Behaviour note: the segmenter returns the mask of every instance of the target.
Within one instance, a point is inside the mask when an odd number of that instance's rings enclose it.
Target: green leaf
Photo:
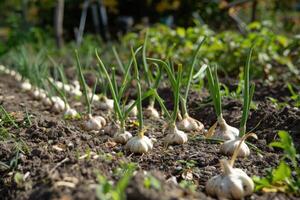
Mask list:
[[[281,161],[278,167],[274,170],[273,171],[273,175],[272,182],[274,183],[284,181],[287,179],[289,179],[291,175],[291,170],[289,166],[283,161]]]
[[[254,181],[255,185],[255,191],[258,191],[266,187],[270,187],[272,186],[268,178],[262,177],[264,178],[261,178],[257,176],[253,176],[252,179]]]

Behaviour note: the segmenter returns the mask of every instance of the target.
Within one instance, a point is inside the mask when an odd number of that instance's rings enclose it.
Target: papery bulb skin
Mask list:
[[[75,89],[80,90],[80,84],[78,80],[74,80],[72,83],[72,85],[73,85]]]
[[[138,112],[137,108],[135,105],[133,108],[129,113],[129,117],[136,117]],[[125,110],[128,110],[134,103],[133,99],[132,101],[131,99],[130,102],[125,106]]]
[[[16,71],[12,70],[11,70],[9,75],[13,77],[15,77],[16,73]]]
[[[22,78],[21,74],[17,73],[16,74],[14,77],[16,81],[20,82],[22,79]]]
[[[145,112],[143,112],[146,117],[154,119],[159,119],[160,117],[160,115],[158,111],[153,106],[149,105],[144,111]]]
[[[126,144],[131,137],[132,139],[132,134],[129,132],[121,128],[120,127],[114,135],[114,141],[121,144]]]
[[[179,129],[183,131],[192,132],[190,131],[195,131],[203,133],[204,129],[204,125],[199,121],[193,118],[188,115],[184,115],[183,119],[177,123],[178,130]]]
[[[22,82],[20,86],[23,91],[30,91],[32,88],[32,86],[29,81],[25,80],[27,81]]]
[[[88,120],[84,122],[83,126],[85,130],[90,131],[97,131],[101,130],[101,129],[104,125],[105,127],[106,121],[103,117],[99,116],[96,116],[88,115]]]
[[[71,86],[67,84],[64,85],[64,90],[69,93],[71,90]]]
[[[240,138],[236,138],[234,139],[225,141],[221,146],[220,148],[220,152],[225,155],[230,156],[232,156],[235,150],[238,146],[241,141],[241,139]],[[239,157],[246,157],[250,155],[250,150],[246,143],[243,140],[242,142],[239,151],[237,155]]]
[[[219,199],[243,199],[244,197],[252,194],[254,189],[254,184],[251,178],[242,170],[237,168],[233,168],[229,163],[227,160],[220,160],[220,161],[222,168],[223,173],[219,175],[217,175],[208,180],[206,184],[206,190],[207,194],[213,197],[217,197]]]
[[[67,118],[71,118],[72,119],[77,117],[78,116],[78,112],[74,109],[73,109],[68,106],[67,107],[66,111],[65,109],[64,117]]]
[[[76,89],[73,90],[72,89],[70,93],[77,97],[81,97],[82,96],[82,92],[80,90]]]
[[[53,111],[57,113],[63,112],[65,109],[65,104],[63,100],[59,97],[55,97],[54,99],[53,97],[51,98],[53,103],[52,108]]]
[[[42,101],[43,105],[47,106],[51,106],[52,104],[52,102],[50,98],[48,97],[46,97],[42,99]]]
[[[112,99],[106,98],[108,97],[103,96],[101,99],[100,103],[99,107],[100,105],[100,109],[105,110],[113,110],[114,106],[114,100]]]
[[[133,153],[142,154],[146,153],[152,149],[153,147],[152,141],[146,136],[136,136],[132,138],[127,142],[127,143],[125,147],[128,150]]]
[[[215,138],[225,140],[231,140],[237,138],[239,135],[239,131],[238,129],[227,124],[225,120],[223,118],[219,118],[218,121],[218,125],[213,136],[213,138]]]
[[[187,142],[188,138],[186,134],[182,131],[177,129],[176,125],[175,124],[173,125],[171,124],[170,126],[169,124],[166,130],[167,135],[166,136],[164,140],[164,143],[168,145],[179,144],[183,144]]]
[[[55,81],[56,86],[60,89],[62,89],[64,85],[63,83],[59,81]]]
[[[94,94],[92,93],[88,93],[88,97],[90,100],[93,95],[93,102],[94,101],[99,101],[99,99],[100,99],[98,95],[96,94],[92,95]]]
[[[46,93],[41,89],[33,89],[35,90],[31,90],[31,96],[34,98],[32,99],[39,100],[40,100],[46,97]]]

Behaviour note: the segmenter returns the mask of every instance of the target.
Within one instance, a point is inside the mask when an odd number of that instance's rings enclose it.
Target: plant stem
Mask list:
[[[141,97],[142,99],[141,88],[139,76],[139,72],[137,63],[135,55],[132,48],[131,47],[131,52],[133,59],[135,75],[135,78],[137,82],[137,95],[138,93],[137,102],[138,115],[139,125],[139,136],[141,137],[144,135],[141,135],[143,131],[143,117],[142,106],[142,102]]]
[[[177,118],[179,107],[180,90],[180,88],[182,77],[182,66],[180,63],[178,66],[178,72],[176,80],[176,87],[173,89],[174,93],[173,92],[174,96],[174,106],[172,118],[172,122],[174,122],[175,123]]]
[[[92,115],[91,104],[89,100],[88,94],[87,87],[83,74],[81,65],[79,59],[78,52],[79,51],[75,50],[75,54],[77,63],[77,69],[79,74],[79,78],[82,86],[83,87],[83,91],[85,98],[86,103],[87,105],[87,109],[88,115]]]
[[[125,74],[125,69],[123,64],[120,59],[119,55],[114,45],[112,48],[112,49],[115,56],[118,64],[123,74]]]
[[[249,51],[245,67],[244,68],[244,84],[243,97],[244,95],[243,103],[243,107],[242,118],[240,124],[240,137],[241,137],[245,134],[246,130],[246,124],[249,113],[251,100],[252,99],[251,95],[252,96],[254,92],[254,87],[252,84],[251,88],[251,92],[250,89],[250,77],[249,79],[250,73],[250,65],[253,48],[253,46],[252,46]]]
[[[187,112],[186,105],[189,91],[192,79],[193,79],[193,74],[196,63],[200,50],[200,49],[206,38],[204,38],[199,44],[195,53],[193,57],[192,64],[190,68],[189,67],[188,78],[187,83],[184,96],[182,104],[184,104],[183,108],[183,112],[182,115],[185,115]]]
[[[116,109],[121,125],[125,123],[123,121],[125,120],[123,114],[123,113],[120,107],[119,99],[116,94],[115,89],[113,85],[112,81],[106,69],[106,68],[103,63],[98,54],[97,50],[95,50],[96,55],[98,62],[99,72],[103,71],[105,75],[108,81],[108,82],[111,92],[113,98],[115,103],[114,102],[114,107],[116,107]]]

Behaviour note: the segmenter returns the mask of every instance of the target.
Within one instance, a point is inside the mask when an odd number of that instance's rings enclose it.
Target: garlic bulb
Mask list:
[[[153,105],[150,105],[145,109],[144,114],[145,116],[149,118],[158,119],[160,118],[159,112],[155,109]]]
[[[133,153],[136,153],[141,154],[146,153],[153,148],[153,145],[151,140],[146,136],[143,135],[139,136],[139,135],[130,139],[127,143],[125,147],[128,150]]]
[[[106,125],[106,121],[103,117],[99,116],[95,116],[93,117],[92,115],[88,115],[88,119],[83,125],[84,129],[89,131],[96,130],[100,130],[102,127]]]
[[[100,104],[100,109],[105,110],[113,110],[114,106],[114,100],[112,99],[110,99],[105,96],[104,95],[101,99]]]
[[[10,76],[14,77],[16,75],[16,71],[12,70],[11,70],[9,74]]]
[[[170,126],[169,124],[166,130],[167,136],[166,135],[164,143],[168,145],[177,144],[182,144],[187,142],[188,138],[186,134],[182,131],[177,129],[176,125],[175,124],[171,124]]]
[[[243,199],[244,197],[249,195],[253,193],[254,188],[254,184],[251,178],[242,170],[237,168],[233,168],[227,160],[222,159],[220,162],[222,170],[223,173],[221,175],[217,175],[208,180],[206,184],[206,192],[211,196],[216,197],[219,199]]]
[[[52,97],[51,99],[53,104],[52,106],[52,110],[57,113],[62,112],[65,110],[65,102],[59,97]]]
[[[235,138],[237,139],[228,140],[223,143],[220,148],[220,151],[222,154],[230,156],[233,155],[233,154],[235,150],[238,146],[241,141],[241,148],[240,146],[239,153],[237,155],[237,156],[242,157],[246,157],[250,155],[250,150],[246,143],[239,138]]]
[[[74,109],[70,108],[70,107],[68,104],[67,107],[65,111],[64,116],[65,118],[69,118],[72,119],[78,117],[78,112]]]
[[[20,82],[22,79],[22,78],[21,74],[17,73],[16,73],[15,77],[14,75],[15,80]]]
[[[32,86],[28,80],[24,80],[26,81],[22,82],[20,86],[23,91],[30,91],[32,88]]]
[[[82,96],[82,92],[78,89],[73,89],[75,90],[71,90],[70,94],[71,94],[77,97],[81,97]]]
[[[64,85],[64,90],[69,93],[71,90],[71,86],[67,84]]]
[[[225,120],[224,120],[222,116],[221,115],[218,119],[217,124],[214,125],[218,125],[216,129],[215,127],[214,133],[211,134],[213,134],[213,138],[221,139],[225,140],[229,140],[237,138],[239,135],[239,131],[238,129],[227,124]]]
[[[3,72],[5,70],[5,66],[1,65],[0,66],[0,72]]]
[[[99,99],[99,96],[90,92],[88,93],[88,97],[90,100],[93,95],[93,101],[99,101],[100,97]]]
[[[129,117],[136,117],[138,112],[137,109],[137,108],[135,105],[133,108],[129,113]],[[132,101],[131,99],[130,102],[125,106],[125,110],[128,110],[134,103],[133,99]]]
[[[178,129],[182,130],[183,131],[199,131],[203,132],[204,128],[204,125],[199,121],[191,117],[187,114],[185,114],[182,120],[177,123]]]
[[[132,134],[124,129],[120,128],[116,130],[118,131],[114,134],[114,141],[118,143],[125,144],[126,144],[127,141],[131,138],[132,138]]]
[[[47,106],[51,106],[52,104],[52,102],[50,98],[48,97],[46,97],[42,99],[42,101],[43,105]]]
[[[257,139],[257,135],[254,133],[248,133],[244,135],[243,136],[243,137],[230,140],[226,141],[221,145],[220,152],[226,155],[232,155],[232,160],[236,159],[236,157],[246,157],[250,155],[250,150],[245,141],[248,137],[252,137],[256,139]]]
[[[46,95],[45,91],[44,91],[41,89],[34,89],[36,90],[32,90],[31,93],[32,97],[36,100],[40,100],[46,97]]]

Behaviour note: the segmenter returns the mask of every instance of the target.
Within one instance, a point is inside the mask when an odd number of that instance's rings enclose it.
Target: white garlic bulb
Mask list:
[[[118,131],[114,134],[114,141],[118,143],[125,144],[126,144],[127,141],[131,138],[132,138],[132,134],[124,129],[120,128],[116,130]]]
[[[67,105],[67,107],[65,111],[64,116],[66,118],[71,118],[72,119],[78,117],[78,112],[74,109],[69,107],[69,105]]]
[[[17,73],[16,73],[15,77],[14,75],[15,80],[20,82],[22,79],[22,78],[21,74]]]
[[[28,80],[26,80],[22,82],[20,86],[23,91],[30,91],[32,88],[32,86]]]
[[[248,137],[252,137],[256,139],[257,139],[257,135],[255,133],[251,133],[251,132],[244,135],[243,136],[243,137],[230,140],[226,141],[221,145],[220,152],[226,155],[232,155],[232,159],[235,160],[237,156],[238,157],[246,157],[250,155],[250,150],[245,141]]]
[[[82,92],[78,89],[73,89],[75,90],[71,90],[70,94],[71,94],[77,97],[81,97],[82,96]]]
[[[225,141],[221,146],[220,148],[220,152],[225,155],[232,156],[235,150],[238,146],[240,142],[241,142],[241,145],[238,153],[237,156],[242,157],[246,157],[250,155],[250,150],[246,143],[243,141],[240,140],[242,139],[240,138],[236,138],[234,139]]]
[[[5,70],[5,66],[1,65],[0,66],[0,72],[3,72]]]
[[[215,130],[213,136],[213,138],[221,139],[225,140],[229,140],[237,138],[239,135],[239,131],[238,129],[227,124],[225,120],[221,117],[219,117],[218,120],[218,125]]]
[[[64,85],[64,90],[69,93],[71,90],[71,86],[67,84]]]
[[[31,91],[31,96],[32,94],[33,99],[38,100],[40,100],[46,97],[46,95],[45,91],[44,91],[41,89],[35,89]]]
[[[97,94],[94,94],[90,92],[88,93],[88,97],[90,100],[93,95],[93,101],[99,101],[100,98],[99,97]]]
[[[135,105],[133,108],[129,113],[129,117],[136,117],[138,112],[137,108]],[[125,106],[125,110],[128,110],[135,102],[133,100],[129,100],[131,101]]]
[[[243,199],[244,197],[249,195],[253,193],[254,188],[254,184],[251,178],[242,170],[237,168],[233,168],[227,160],[222,159],[220,161],[223,174],[217,175],[208,180],[206,184],[206,192],[211,196],[216,197],[219,199]]]
[[[62,112],[64,111],[66,107],[65,106],[65,102],[59,97],[56,96],[51,98],[53,104],[52,106],[52,110],[57,113]]]
[[[177,144],[183,144],[187,142],[188,138],[186,134],[182,131],[177,129],[176,125],[174,124],[169,124],[166,130],[167,136],[166,135],[164,143],[168,145]]]
[[[114,100],[112,99],[106,98],[108,97],[103,96],[101,99],[100,103],[99,107],[100,105],[100,109],[105,110],[113,110],[114,106]]]
[[[178,129],[182,130],[183,131],[196,131],[203,132],[204,130],[204,125],[199,121],[191,117],[187,114],[185,115],[184,115],[183,119],[177,123]]]
[[[10,76],[14,77],[16,75],[16,71],[12,70],[10,72]]]
[[[96,116],[88,115],[88,120],[84,122],[83,126],[85,130],[91,131],[94,130],[96,131],[101,129],[102,127],[106,125],[106,121],[103,117],[99,116]]]
[[[50,98],[46,96],[47,97],[42,98],[42,101],[43,105],[47,106],[51,106],[52,104],[52,102]]]
[[[141,154],[146,153],[153,148],[153,146],[152,141],[146,136],[142,135],[140,136],[136,136],[130,139],[127,143],[125,147],[128,150],[133,153],[136,153]]]
[[[149,118],[158,119],[160,118],[160,115],[158,111],[156,111],[158,110],[153,107],[155,106],[150,105],[145,109],[144,114],[145,116]]]

